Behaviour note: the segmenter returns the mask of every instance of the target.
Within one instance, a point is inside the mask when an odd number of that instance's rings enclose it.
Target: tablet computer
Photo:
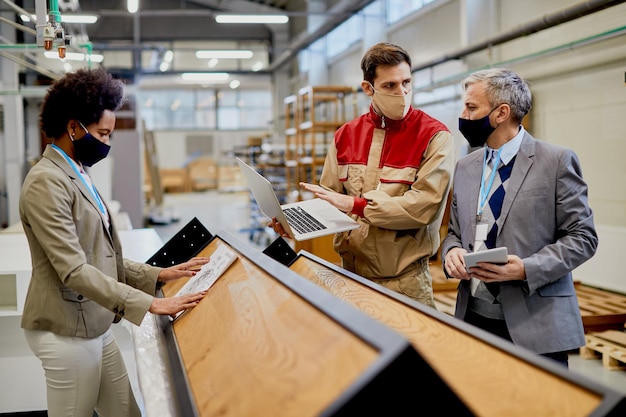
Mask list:
[[[476,266],[478,262],[486,262],[499,264],[503,264],[507,262],[508,256],[508,251],[506,247],[499,247],[476,252],[464,254],[466,269],[469,273],[469,268]]]

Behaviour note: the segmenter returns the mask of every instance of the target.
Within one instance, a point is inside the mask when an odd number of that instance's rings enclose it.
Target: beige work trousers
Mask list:
[[[141,413],[134,397],[123,358],[111,328],[101,336],[93,338],[66,337],[48,331],[34,330],[24,330],[27,341],[34,354],[41,360],[46,377],[48,417],[92,417],[95,409],[99,417],[140,417]]]
[[[373,282],[391,290],[395,291],[423,304],[436,309],[433,293],[432,282],[432,277],[429,269],[428,258],[422,258],[415,262],[412,268],[397,277],[387,278],[368,278]],[[344,261],[344,268],[348,270],[354,270]]]

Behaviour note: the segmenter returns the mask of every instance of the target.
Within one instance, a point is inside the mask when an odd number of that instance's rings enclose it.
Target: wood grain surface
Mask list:
[[[240,256],[211,288],[200,304],[175,321],[173,326],[190,388],[200,416],[315,416],[320,414],[378,357],[378,352],[311,304],[244,257]],[[164,295],[174,294],[185,282],[177,282],[163,286]],[[198,255],[209,256],[222,241],[214,240]]]
[[[401,302],[304,256],[300,256],[289,268],[346,302],[405,335],[421,355],[476,416],[511,417],[532,417],[588,416],[603,400],[598,394],[538,367],[456,328],[407,304]],[[420,375],[408,377],[418,380]]]

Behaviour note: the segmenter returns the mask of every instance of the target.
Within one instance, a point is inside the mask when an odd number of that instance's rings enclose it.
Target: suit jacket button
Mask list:
[[[77,299],[78,297],[78,300],[83,300],[84,297],[82,295],[78,295]]]
[[[124,311],[122,310],[118,313],[120,316],[124,316]]]

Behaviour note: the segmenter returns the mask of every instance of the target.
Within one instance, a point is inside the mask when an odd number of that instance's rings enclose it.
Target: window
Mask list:
[[[266,90],[232,90],[227,88],[221,89],[177,90],[157,90],[141,91],[137,93],[137,101],[140,115],[145,120],[147,129],[152,130],[160,129],[164,130],[233,129],[265,129],[272,120],[272,108],[271,92]]]
[[[392,24],[400,20],[410,14],[422,8],[436,0],[386,0],[387,10],[387,23]]]
[[[362,37],[362,17],[360,13],[351,17],[332,31],[327,36],[327,47],[326,56],[328,60],[335,56],[346,50],[355,43],[360,41]]]

